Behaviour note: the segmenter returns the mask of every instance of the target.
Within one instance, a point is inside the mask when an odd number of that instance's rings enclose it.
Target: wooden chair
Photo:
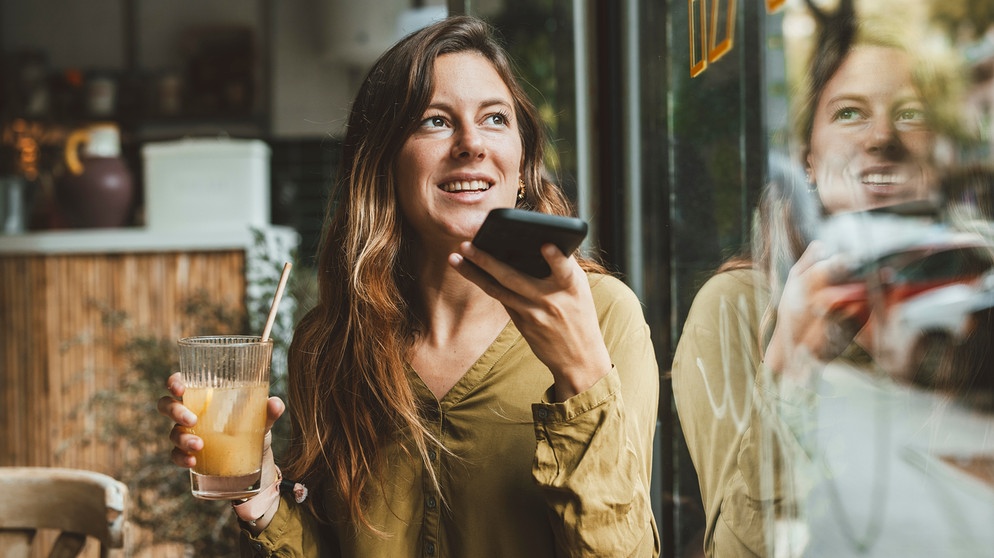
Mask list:
[[[55,539],[48,556],[52,558],[75,557],[80,555],[86,544],[87,537],[92,537],[99,542],[100,556],[106,558],[111,555],[111,549],[123,549],[125,545],[125,528],[128,518],[128,491],[126,485],[106,475],[84,470],[42,467],[0,467],[0,558],[16,558],[39,555],[38,545],[44,547],[47,536],[36,537],[40,530],[51,530]]]

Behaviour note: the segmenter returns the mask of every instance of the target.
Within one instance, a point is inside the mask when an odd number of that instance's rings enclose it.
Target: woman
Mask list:
[[[797,436],[797,421],[805,418],[811,370],[849,348],[867,307],[845,301],[866,299],[866,285],[841,283],[847,266],[840,257],[822,253],[825,245],[811,242],[816,217],[883,207],[931,197],[933,132],[928,127],[910,56],[898,43],[857,26],[851,2],[843,1],[833,16],[812,8],[822,26],[796,127],[801,144],[799,165],[772,169],[770,184],[759,209],[755,256],[729,261],[702,287],[691,308],[674,357],[672,376],[677,411],[698,476],[706,515],[704,552],[710,557],[765,556],[803,549],[809,531],[798,521],[804,488],[791,474],[806,454]],[[792,388],[804,395],[799,403],[790,393]]]
[[[547,280],[524,276],[469,243],[490,209],[513,206],[565,216],[571,209],[560,189],[543,177],[541,123],[512,73],[510,61],[484,23],[469,17],[453,17],[412,34],[387,51],[369,71],[350,112],[336,193],[330,205],[318,262],[320,301],[298,326],[290,352],[288,404],[293,435],[283,472],[307,486],[311,495],[300,505],[286,497],[237,505],[249,548],[279,556],[654,556],[659,550],[648,494],[652,439],[658,399],[658,375],[648,329],[633,293],[593,263],[546,245],[542,251],[553,272]],[[175,463],[190,467],[203,442],[183,430],[194,420],[174,397],[166,397],[159,409],[177,423],[172,434]],[[273,397],[269,408],[271,422],[282,414],[282,403]],[[264,479],[278,476],[270,455],[266,456]],[[182,389],[174,377],[171,395],[181,397]]]

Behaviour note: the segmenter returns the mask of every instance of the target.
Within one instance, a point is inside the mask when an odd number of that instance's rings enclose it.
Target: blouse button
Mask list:
[[[537,415],[540,420],[546,420],[548,417],[549,413],[548,409],[544,408],[538,408],[537,411]]]
[[[429,509],[433,509],[435,508],[437,504],[436,500],[434,496],[429,496],[427,499],[426,504]]]
[[[436,548],[434,543],[432,542],[427,542],[425,546],[425,553],[430,556],[435,554],[435,552]]]

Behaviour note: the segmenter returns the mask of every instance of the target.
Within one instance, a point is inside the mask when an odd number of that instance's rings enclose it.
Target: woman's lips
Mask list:
[[[440,184],[439,188],[448,193],[462,192],[483,191],[489,190],[492,186],[491,182],[480,180],[461,180]]]
[[[891,194],[900,189],[909,181],[907,177],[904,173],[889,171],[890,172],[871,171],[861,174],[860,182],[866,189],[872,193],[883,195]]]

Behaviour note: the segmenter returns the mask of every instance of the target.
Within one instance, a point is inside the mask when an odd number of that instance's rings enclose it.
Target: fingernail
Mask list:
[[[183,423],[187,425],[191,425],[195,424],[197,419],[196,415],[189,411],[187,411],[182,414],[181,418]]]

